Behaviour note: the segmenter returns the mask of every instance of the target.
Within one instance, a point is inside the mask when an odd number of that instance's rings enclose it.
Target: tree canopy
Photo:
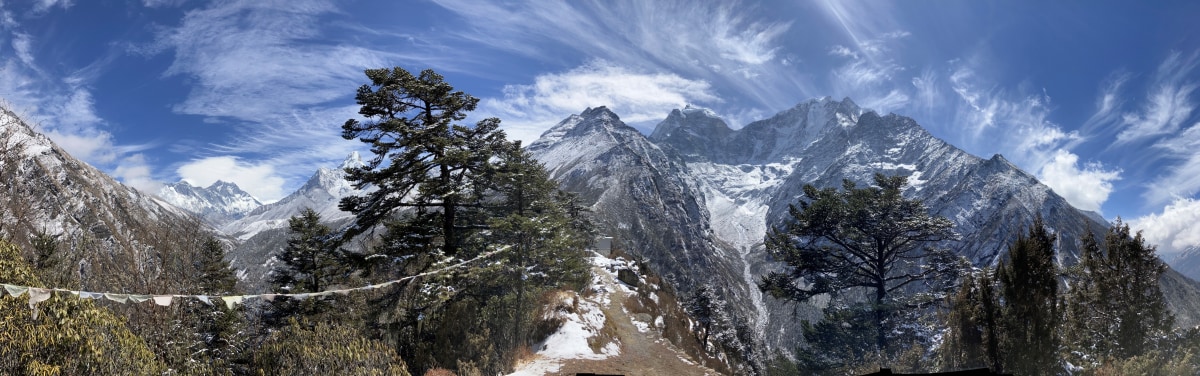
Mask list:
[[[494,157],[504,150],[520,146],[506,140],[497,118],[487,118],[470,127],[455,123],[466,118],[467,113],[474,110],[479,100],[461,91],[457,91],[433,70],[425,70],[415,76],[403,68],[397,67],[390,69],[370,69],[365,72],[371,83],[358,88],[356,99],[365,120],[350,119],[343,124],[342,138],[357,139],[370,145],[374,157],[363,166],[347,168],[347,179],[360,189],[370,186],[376,189],[363,195],[344,198],[340,204],[340,209],[356,214],[356,223],[347,230],[346,236],[356,235],[384,221],[399,208],[413,208],[420,218],[441,224],[435,229],[442,242],[441,251],[453,257],[460,246],[461,232],[481,228],[484,224],[460,219],[460,210],[476,208],[485,183],[483,179]]]
[[[951,223],[947,218],[930,215],[921,201],[902,197],[902,190],[906,183],[906,177],[877,174],[874,178],[874,186],[859,188],[855,182],[845,180],[840,191],[834,188],[820,189],[808,184],[803,188],[806,200],[790,207],[791,221],[782,227],[773,229],[764,242],[770,255],[787,264],[787,270],[769,273],[759,283],[759,288],[777,298],[804,301],[826,294],[836,298],[845,291],[860,288],[868,291],[875,334],[875,346],[881,350],[887,350],[890,330],[886,330],[885,321],[889,313],[912,306],[911,294],[905,294],[905,288],[915,283],[943,285],[957,277],[958,261],[947,251],[931,247],[934,243],[955,238]]]

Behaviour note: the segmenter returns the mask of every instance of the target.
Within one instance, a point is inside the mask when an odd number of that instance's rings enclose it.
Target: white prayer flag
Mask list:
[[[226,296],[221,298],[225,303],[228,309],[233,310],[237,304],[241,303],[246,296]]]
[[[40,288],[28,288],[29,298],[29,304],[30,308],[34,310],[34,318],[36,319],[37,314],[36,307],[37,304],[47,300],[52,296],[52,290],[48,289]]]
[[[109,300],[119,303],[124,304],[128,301],[128,294],[103,293],[104,297]]]
[[[19,297],[25,293],[28,289],[28,287],[15,285],[3,284],[4,290],[8,292],[11,296],[15,297]]]
[[[169,306],[173,299],[174,295],[153,295],[153,300],[156,305],[163,306]]]

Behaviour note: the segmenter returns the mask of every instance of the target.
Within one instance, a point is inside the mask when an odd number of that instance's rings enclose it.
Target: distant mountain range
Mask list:
[[[241,218],[251,211],[263,205],[262,203],[248,193],[240,189],[236,184],[219,180],[207,187],[196,187],[185,181],[179,181],[162,187],[157,194],[162,199],[199,216],[210,224],[217,225]]]
[[[1058,261],[1065,266],[1077,263],[1080,237],[1088,230],[1103,234],[1108,224],[1097,214],[1076,209],[1046,186],[999,155],[984,160],[932,136],[912,119],[894,114],[882,115],[859,108],[853,101],[827,98],[805,102],[734,131],[711,111],[690,107],[671,112],[648,137],[621,122],[616,114],[601,106],[564,119],[528,147],[567,191],[577,192],[591,208],[602,232],[613,236],[616,245],[644,258],[656,271],[668,277],[683,296],[704,283],[716,285],[726,295],[732,310],[757,341],[771,348],[789,350],[800,342],[800,319],[820,317],[818,308],[809,305],[792,306],[761,296],[754,285],[760,276],[780,265],[770,260],[761,244],[767,229],[784,224],[789,206],[801,199],[803,184],[837,188],[844,179],[868,184],[875,173],[908,176],[910,185],[904,195],[922,200],[934,214],[950,218],[962,239],[939,244],[968,258],[976,266],[995,266],[1013,239],[1040,215],[1058,236]],[[1172,271],[1164,276],[1164,285],[1174,289],[1166,293],[1181,326],[1196,323],[1195,283]]]

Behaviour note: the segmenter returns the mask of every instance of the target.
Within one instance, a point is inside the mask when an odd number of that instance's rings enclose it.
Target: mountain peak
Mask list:
[[[361,167],[365,165],[358,151],[353,151],[346,158],[341,165],[342,170],[343,169]]]
[[[159,197],[172,204],[195,214],[206,220],[211,224],[218,225],[240,218],[263,204],[234,183],[221,180],[216,181],[207,187],[199,187],[185,180],[181,180],[175,183],[164,185],[158,193]]]

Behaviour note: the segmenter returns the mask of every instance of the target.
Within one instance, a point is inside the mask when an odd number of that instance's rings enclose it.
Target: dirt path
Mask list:
[[[714,371],[695,364],[685,358],[682,352],[676,350],[653,329],[644,333],[639,331],[634,325],[631,317],[621,308],[629,293],[618,287],[610,275],[606,275],[605,283],[612,293],[610,297],[611,303],[602,309],[608,320],[614,324],[621,349],[620,355],[600,360],[585,360],[575,359],[563,361],[561,369],[549,375],[574,375],[580,373],[627,375],[720,375]],[[598,269],[595,273],[604,273]]]

